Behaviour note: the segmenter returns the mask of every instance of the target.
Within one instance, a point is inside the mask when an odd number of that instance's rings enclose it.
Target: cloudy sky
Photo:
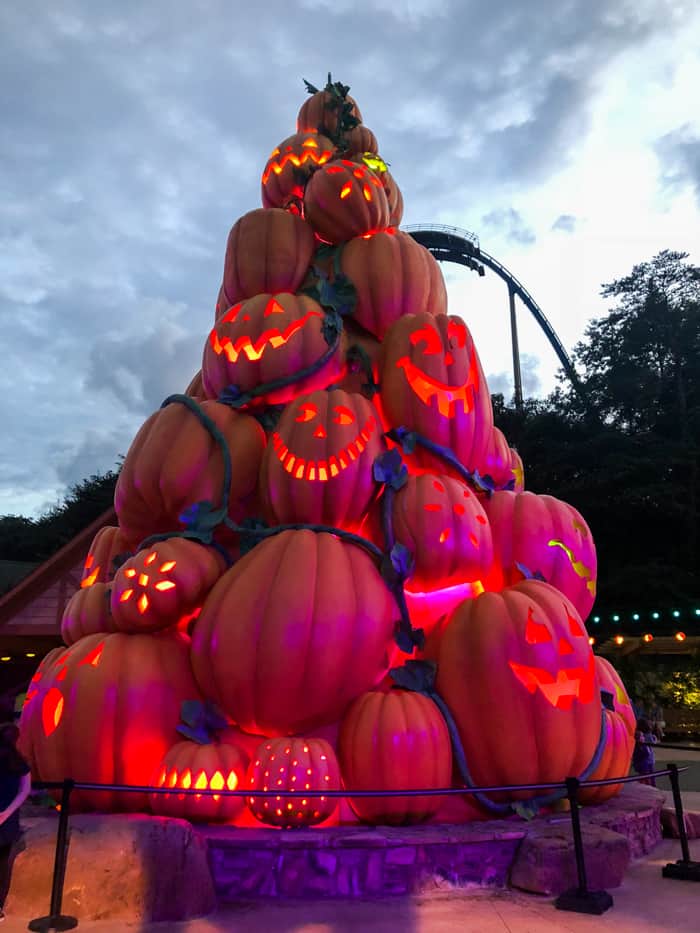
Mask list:
[[[329,69],[351,88],[405,196],[405,223],[447,223],[478,233],[483,248],[510,269],[532,293],[569,350],[581,338],[587,320],[606,311],[598,287],[664,248],[686,250],[700,264],[700,4],[695,0],[500,0],[290,0],[253,3],[236,0],[2,0],[0,14],[0,288],[2,434],[0,444],[0,514],[36,514],[59,498],[69,484],[114,466],[140,425],[166,395],[183,389],[197,369],[220,281],[226,233],[240,215],[259,205],[259,178],[270,149],[294,130],[296,112],[305,98],[302,77],[322,85]],[[498,278],[447,266],[451,312],[463,315],[475,334],[492,390],[511,394],[506,287]],[[558,360],[523,309],[519,315],[526,392],[542,395],[553,385]]]

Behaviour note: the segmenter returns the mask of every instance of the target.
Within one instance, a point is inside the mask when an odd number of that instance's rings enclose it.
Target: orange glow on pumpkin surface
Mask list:
[[[214,352],[218,355],[224,354],[230,363],[235,364],[242,353],[250,361],[259,361],[268,347],[276,349],[286,344],[311,320],[324,317],[320,311],[310,310],[300,318],[293,321],[284,329],[270,328],[264,331],[259,338],[254,339],[249,335],[240,336],[233,342],[229,336],[219,336],[218,329],[220,325],[235,322],[240,312],[243,302],[231,307],[210,332],[209,341]],[[270,298],[264,313],[265,317],[278,313],[284,313],[284,309],[274,298]],[[245,321],[246,317],[240,319]]]

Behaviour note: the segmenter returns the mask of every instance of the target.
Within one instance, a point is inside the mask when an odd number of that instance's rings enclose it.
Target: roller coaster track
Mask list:
[[[506,283],[512,303],[513,296],[517,295],[535,319],[551,345],[572,385],[582,398],[586,401],[582,385],[570,358],[552,326],[532,296],[517,278],[498,261],[480,248],[479,239],[475,234],[460,228],[445,225],[427,224],[419,224],[403,227],[417,242],[426,247],[437,260],[459,263],[477,272],[481,276],[485,275],[484,267],[491,269]]]

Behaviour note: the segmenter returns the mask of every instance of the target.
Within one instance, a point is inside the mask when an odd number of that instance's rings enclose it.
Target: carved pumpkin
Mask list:
[[[415,560],[414,570],[406,586],[412,591],[427,591],[440,589],[457,584],[473,583],[483,578],[492,567],[493,549],[489,524],[483,508],[477,497],[464,483],[444,475],[424,474],[419,476],[409,476],[405,484],[393,497],[392,522],[395,539],[410,550]],[[375,512],[372,523],[374,540],[379,540],[378,517]]]
[[[182,700],[198,696],[189,661],[189,638],[178,633],[165,632],[152,635],[96,634],[85,636],[67,649],[54,651],[42,662],[25,700],[20,722],[22,748],[27,754],[37,780],[61,781],[68,776],[78,782],[148,785],[155,768],[176,739]],[[147,796],[142,793],[73,791],[70,808],[81,809],[138,811],[147,809]]]
[[[288,828],[316,825],[332,816],[338,805],[339,797],[311,796],[312,792],[335,791],[340,789],[340,771],[335,753],[329,743],[322,738],[272,738],[263,742],[258,748],[251,763],[246,782],[250,790],[279,791],[279,796],[260,797],[250,796],[247,800],[248,806],[256,819],[269,825]],[[310,792],[308,796],[285,796],[284,791]]]
[[[353,319],[381,340],[394,322],[405,315],[426,312],[443,315],[447,309],[447,296],[443,277],[438,263],[426,249],[407,234],[399,231],[394,233],[380,232],[368,238],[356,237],[344,245],[341,257],[341,269],[352,281],[358,294]]]
[[[623,682],[612,664],[602,657],[596,655],[595,660],[598,689],[607,693],[606,701],[612,708],[605,708],[605,716],[607,723],[607,738],[599,765],[590,776],[588,780],[601,780],[618,776],[625,776],[629,773],[635,741],[636,717]],[[618,794],[622,787],[621,783],[593,788],[582,788],[579,793],[579,800],[585,804],[599,804]]]
[[[115,558],[122,558],[131,554],[128,543],[118,526],[105,526],[98,531],[91,544],[84,566],[80,584],[81,588],[88,588],[98,582],[107,583],[112,580],[116,571]]]
[[[322,240],[335,244],[384,229],[389,223],[389,205],[381,180],[365,165],[345,159],[328,162],[314,173],[306,186],[304,200],[305,217]]]
[[[497,593],[485,593],[458,606],[436,640],[436,652],[426,643],[426,651],[437,663],[437,690],[454,716],[474,784],[483,786],[557,782],[582,773],[593,757],[601,732],[601,709],[595,686],[595,662],[582,621],[572,604],[557,589],[539,581],[527,580]],[[522,791],[515,796],[532,797],[538,793]]]
[[[360,124],[362,120],[360,111],[355,100],[349,94],[341,95],[335,94],[325,89],[312,94],[305,102],[300,109],[297,118],[297,132],[316,132],[327,135],[333,138],[337,135],[339,119],[344,105],[348,105],[348,111]]]
[[[345,148],[344,155],[349,158],[353,158],[360,157],[366,153],[373,155],[377,155],[379,148],[377,138],[373,132],[365,125],[359,124],[347,133],[345,137]]]
[[[229,790],[243,789],[249,758],[240,744],[238,730],[232,729],[220,733],[216,741],[206,744],[189,741],[178,742],[169,749],[155,771],[151,782],[154,787],[174,789],[172,794],[150,794],[151,809],[155,814],[182,818],[195,822],[231,822],[244,808],[244,797],[211,795],[185,795],[176,793],[177,789]]]
[[[262,463],[260,491],[267,517],[276,524],[301,522],[331,525],[351,529],[359,524],[377,490],[372,474],[372,462],[385,448],[378,415],[372,403],[361,395],[334,390],[315,392],[297,399],[286,407],[271,438]]]
[[[483,504],[491,524],[494,546],[495,565],[488,588],[498,589],[523,578],[516,564],[524,565],[531,573],[540,572],[547,582],[559,589],[576,607],[583,619],[587,617],[594,603],[596,590],[597,558],[593,539],[585,520],[574,507],[552,496],[523,492],[499,491]]]
[[[450,449],[467,469],[472,470],[482,461],[493,425],[493,416],[489,391],[472,337],[465,323],[456,316],[421,314],[403,316],[393,324],[384,339],[380,361],[381,402],[386,421],[393,427],[404,426],[437,444]],[[425,469],[450,472],[445,463],[418,446],[411,458],[413,463]]]
[[[306,182],[315,168],[328,162],[333,156],[335,148],[330,139],[316,133],[303,132],[294,134],[286,139],[273,150],[267,162],[261,178],[262,201],[265,208],[285,208],[291,198],[302,199]]]
[[[396,605],[371,558],[362,549],[328,534],[305,530],[283,532],[259,544],[226,572],[210,593],[193,628],[192,659],[195,675],[206,695],[247,732],[270,735],[296,734],[336,721],[352,698],[376,684],[387,671],[387,653],[397,615]]]
[[[66,605],[61,622],[61,637],[66,645],[70,645],[89,634],[115,632],[115,627],[110,612],[110,588],[104,582],[95,582],[90,586],[76,591]]]
[[[304,280],[315,249],[313,231],[303,218],[284,210],[275,208],[265,209],[259,208],[242,216],[231,229],[227,243],[222,287],[225,310],[240,301],[260,293],[296,292]]]
[[[400,189],[390,172],[386,169],[380,176],[387,198],[389,206],[389,223],[391,226],[398,227],[403,219],[404,205],[403,197]]]
[[[208,397],[216,399],[227,386],[234,385],[244,392],[292,375],[318,362],[330,351],[323,332],[325,315],[321,306],[309,296],[284,293],[273,295],[265,293],[235,304],[215,323],[204,349],[202,369],[203,386]],[[300,380],[254,399],[251,405],[282,404],[303,393],[324,387],[338,377],[342,369],[341,344],[339,340],[337,349],[316,372]]]
[[[111,607],[113,622],[116,629],[127,632],[140,632],[155,631],[178,623],[182,617],[201,605],[202,600],[225,570],[223,558],[216,550],[184,538],[172,538],[154,544],[134,555],[119,569],[113,583],[111,595]]]
[[[508,483],[513,483],[512,491],[521,492],[524,487],[524,473],[522,461],[516,450],[510,447],[502,432],[494,426],[482,463],[478,466],[479,472],[482,476],[490,476],[496,488],[506,487]]]
[[[402,790],[449,787],[451,783],[452,759],[450,739],[446,724],[436,704],[426,696],[402,690],[391,690],[387,692],[367,692],[358,697],[349,708],[342,721],[339,739],[339,753],[345,789],[350,790]],[[371,823],[398,825],[421,822],[435,815],[445,799],[440,797],[347,797],[360,820]]]
[[[182,530],[185,526],[181,518],[183,511],[201,501],[208,501],[218,508],[221,502],[224,473],[223,457],[215,439],[186,406],[174,401],[149,417],[137,434],[126,456],[115,488],[115,507],[123,533],[134,547],[150,535]],[[232,465],[228,514],[235,522],[243,518],[256,488],[259,465],[265,443],[264,431],[255,419],[214,401],[204,401],[199,408],[219,427],[229,450]]]

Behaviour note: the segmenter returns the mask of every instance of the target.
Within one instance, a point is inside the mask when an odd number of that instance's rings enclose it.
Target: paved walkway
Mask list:
[[[617,933],[651,933],[665,931],[696,933],[700,927],[700,884],[663,879],[660,872],[663,865],[680,857],[678,840],[664,840],[652,855],[632,865],[621,887],[611,892],[615,902],[613,908],[599,918],[557,911],[551,899],[507,891],[491,892],[482,890],[435,895],[411,899],[386,899],[379,901],[307,901],[266,904],[243,903],[222,909],[210,917],[183,923],[137,924],[109,921],[80,923],[78,929],[84,933],[212,933],[393,933],[567,933],[610,931]],[[26,930],[27,920],[8,918],[2,927],[3,933],[17,933]],[[700,861],[700,840],[691,841],[691,857]]]

